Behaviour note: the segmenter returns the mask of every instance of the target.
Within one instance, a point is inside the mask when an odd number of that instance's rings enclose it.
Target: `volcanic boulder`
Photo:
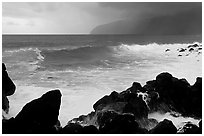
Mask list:
[[[6,67],[4,63],[2,63],[2,108],[7,114],[9,111],[9,101],[7,97],[8,96],[12,95],[13,94],[14,94],[16,87],[15,85],[9,76],[6,70]],[[4,119],[4,116],[3,117]]]
[[[58,118],[61,101],[61,96],[62,96],[59,90],[53,90],[44,94],[39,98],[32,101],[26,104],[23,108],[18,114],[15,118],[16,129],[16,133],[25,133],[29,134],[38,133],[56,133],[56,130],[55,125],[59,124],[58,123]]]
[[[186,134],[201,134],[201,130],[200,132],[199,127],[194,124],[193,124],[189,122],[188,122],[181,128],[183,129],[179,130],[179,133]]]
[[[99,129],[100,133],[107,134],[143,134],[149,132],[145,129],[140,128],[138,124],[135,120],[135,119],[134,115],[128,114],[120,114],[113,112],[108,111],[104,113],[103,113],[101,118],[99,115],[99,120],[100,124]]]
[[[163,121],[159,122],[159,124],[151,130],[150,129],[149,133],[154,134],[176,134],[177,132],[177,128],[173,125],[172,121],[165,119]]]

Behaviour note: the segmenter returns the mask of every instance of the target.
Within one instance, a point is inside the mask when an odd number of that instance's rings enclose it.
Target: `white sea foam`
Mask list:
[[[197,42],[193,42],[195,43],[182,43],[166,44],[150,43],[145,45],[135,44],[122,44],[119,46],[115,48],[115,50],[122,51],[126,51],[128,53],[132,53],[147,52],[158,53],[160,54],[165,52],[168,48],[171,53],[173,52],[174,54],[177,50],[177,49],[189,47],[187,46],[195,44],[201,45],[201,43]]]

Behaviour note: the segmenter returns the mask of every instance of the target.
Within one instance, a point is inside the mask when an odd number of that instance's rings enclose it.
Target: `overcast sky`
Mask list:
[[[105,24],[107,24],[121,20],[130,20],[134,18],[134,23],[138,21],[142,18],[146,18],[154,16],[171,15],[177,14],[180,12],[187,11],[193,8],[201,7],[201,3],[136,3],[138,2],[132,3],[97,3],[89,2],[81,3],[83,2],[72,3],[68,2],[64,3],[60,2],[56,3],[52,2],[38,3],[31,2],[27,3],[21,2],[16,3],[10,2],[9,3],[3,2],[2,7],[3,12],[2,19],[2,26],[3,34],[8,33],[56,33],[79,34],[87,34],[91,32],[95,27]]]

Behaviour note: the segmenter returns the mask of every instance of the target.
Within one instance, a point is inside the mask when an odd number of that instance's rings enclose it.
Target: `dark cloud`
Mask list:
[[[123,33],[132,34],[138,33],[142,34],[147,33],[152,33],[148,30],[151,30],[156,33],[161,33],[165,30],[172,33],[177,29],[181,33],[192,30],[193,26],[197,26],[197,29],[201,30],[201,15],[202,3],[176,2],[109,2],[106,3],[102,2],[97,3],[93,2],[27,2],[2,2],[2,9],[3,32],[10,31],[20,32],[22,28],[30,33],[30,31],[48,32],[51,30],[57,33],[89,33],[95,26],[96,28],[91,32],[96,33],[109,33],[118,34]],[[15,27],[11,24],[17,23],[22,24]],[[9,26],[13,26],[13,30],[10,30]],[[24,29],[28,27],[28,26],[34,29]],[[189,27],[185,31],[184,27]]]
[[[166,14],[172,14],[186,10],[188,10],[194,8],[198,8],[202,7],[201,3],[185,2],[118,2],[110,2],[106,3],[99,3],[99,5],[105,8],[114,8],[118,10],[123,10],[127,12],[130,16],[134,16],[133,12],[134,13],[138,13],[138,12],[142,14],[147,14],[147,13],[152,15],[153,14],[157,15]]]
[[[112,7],[113,8],[124,10],[126,11],[127,18],[126,19],[99,26],[92,30],[91,33],[96,34],[129,34],[152,35],[157,35],[174,34],[172,35],[178,34],[182,35],[189,34],[201,34],[202,26],[202,3],[102,3],[99,5],[108,8]]]

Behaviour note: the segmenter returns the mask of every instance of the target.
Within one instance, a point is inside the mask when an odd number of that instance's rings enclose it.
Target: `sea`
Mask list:
[[[62,96],[62,101],[59,118],[62,126],[66,125],[69,120],[83,114],[87,114],[94,110],[92,107],[94,103],[105,95],[109,94],[113,91],[121,92],[130,87],[134,81],[140,82],[143,86],[147,81],[155,79],[156,75],[162,72],[169,72],[174,76],[180,78],[186,78],[190,84],[194,84],[197,76],[202,76],[202,50],[200,53],[196,52],[190,54],[181,54],[178,49],[195,43],[202,44],[202,35],[189,35],[185,36],[181,35],[155,36],[121,35],[2,35],[2,60],[6,65],[9,75],[17,87],[15,94],[9,97],[10,105],[9,117],[16,116],[17,114],[27,102],[39,97],[47,91],[55,89],[60,89]]]

